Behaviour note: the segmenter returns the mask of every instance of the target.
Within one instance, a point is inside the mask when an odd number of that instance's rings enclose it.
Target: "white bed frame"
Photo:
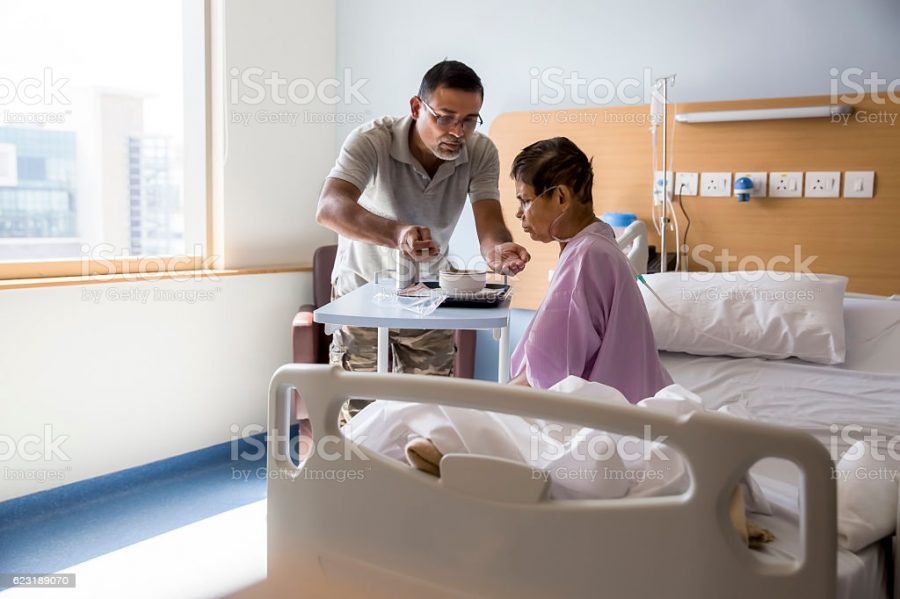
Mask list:
[[[646,225],[641,220],[634,220],[616,239],[618,246],[625,252],[635,271],[640,274],[647,274],[649,257],[648,234]]]
[[[743,598],[833,598],[836,581],[835,488],[828,451],[811,436],[791,430],[708,413],[675,418],[639,408],[601,405],[579,397],[479,381],[412,375],[349,373],[330,366],[293,364],[281,367],[273,376],[269,389],[268,584],[272,597],[291,590],[303,597],[486,597]],[[691,470],[692,486],[685,495],[621,500],[554,501],[543,499],[544,481],[535,482],[529,467],[499,459],[466,455],[445,455],[440,480],[350,442],[338,430],[339,409],[347,397],[378,398],[466,407],[566,422],[642,437],[645,424],[683,454]],[[742,546],[731,526],[727,508],[732,490],[749,467],[766,456],[792,460],[802,472],[800,532],[804,554],[795,562],[772,562]],[[292,390],[298,389],[308,407],[316,450],[300,468],[294,465],[287,450]]]

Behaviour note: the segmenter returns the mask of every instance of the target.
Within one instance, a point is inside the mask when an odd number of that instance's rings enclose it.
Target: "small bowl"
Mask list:
[[[442,270],[439,274],[439,284],[442,289],[455,292],[476,292],[482,290],[486,284],[486,272],[475,270],[464,270],[452,271]]]

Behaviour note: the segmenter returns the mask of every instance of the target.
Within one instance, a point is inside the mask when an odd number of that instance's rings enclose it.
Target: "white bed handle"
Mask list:
[[[647,274],[649,256],[648,235],[646,224],[639,220],[634,220],[616,239],[616,243],[623,251],[627,250],[627,256],[638,274]]]
[[[836,503],[831,461],[825,448],[811,436],[788,428],[746,421],[718,414],[697,413],[678,418],[634,406],[603,405],[584,398],[521,387],[461,379],[402,374],[347,373],[335,366],[291,364],[278,368],[270,383],[269,429],[270,433],[269,469],[299,472],[286,451],[270,451],[277,446],[286,450],[291,390],[297,388],[308,408],[315,444],[326,436],[350,444],[340,433],[337,417],[346,398],[375,398],[463,407],[571,423],[606,431],[643,437],[645,424],[651,427],[653,436],[666,435],[665,443],[677,449],[685,459],[691,475],[691,487],[684,496],[654,498],[654,501],[695,505],[698,513],[715,514],[721,530],[729,530],[727,506],[731,493],[746,471],[761,458],[773,457],[791,460],[801,470],[800,505],[800,534],[803,549],[795,564],[758,564],[759,570],[769,576],[788,577],[803,574],[810,580],[812,564],[818,569],[813,579],[836,569]],[[592,503],[620,507],[623,500],[605,500]],[[740,549],[736,536],[732,536],[733,548]],[[422,475],[409,468],[409,477]],[[713,455],[707,450],[717,448]]]

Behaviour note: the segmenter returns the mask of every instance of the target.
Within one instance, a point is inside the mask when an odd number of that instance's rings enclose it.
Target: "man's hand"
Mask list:
[[[409,257],[415,261],[419,262],[426,261],[439,254],[439,249],[431,238],[430,229],[427,227],[414,225],[410,225],[401,228],[397,240],[397,247]]]
[[[520,245],[514,242],[506,242],[497,245],[484,256],[487,263],[494,272],[513,275],[517,274],[523,270],[526,263],[531,259],[530,255],[526,249]]]

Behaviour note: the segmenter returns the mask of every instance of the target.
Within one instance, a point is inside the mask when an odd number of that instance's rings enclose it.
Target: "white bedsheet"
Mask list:
[[[605,499],[670,495],[685,492],[690,482],[687,467],[680,453],[651,437],[642,439],[561,423],[463,408],[378,400],[364,408],[342,430],[347,436],[363,446],[400,461],[405,461],[404,447],[414,435],[429,439],[442,454],[463,453],[486,455],[524,463],[543,471],[549,483],[549,494],[551,499]],[[674,416],[706,411],[699,397],[676,384],[662,389],[653,397],[640,401],[636,407]],[[604,404],[633,407],[617,389],[570,375],[549,390],[587,398]],[[748,476],[745,496],[748,508],[761,513],[769,513],[769,507],[758,485]]]
[[[714,410],[722,409],[735,415],[765,422],[797,427],[812,434],[830,450],[835,461],[857,440],[870,433],[876,433],[900,440],[900,374],[867,372],[786,361],[771,361],[755,358],[698,357],[685,354],[662,354],[661,359],[675,382],[693,391],[703,398],[705,407]]]
[[[766,422],[798,427],[812,434],[826,446],[836,461],[849,449],[853,442],[867,434],[878,433],[889,439],[900,439],[900,302],[847,297],[845,301],[845,322],[847,333],[847,363],[837,366],[814,365],[795,359],[779,361],[692,356],[661,352],[661,358],[675,381],[699,394],[707,407]],[[776,540],[765,552],[775,556],[798,555],[797,517],[797,482],[778,465],[769,464],[753,470],[773,509],[772,516],[754,516],[754,521],[776,533]],[[838,549],[838,599],[887,597],[886,558],[883,543],[874,543],[855,552]],[[766,478],[768,465],[773,478]]]
[[[681,493],[687,489],[689,478],[683,461],[678,453],[663,445],[652,443],[573,425],[511,415],[454,407],[377,400],[359,412],[343,430],[348,437],[368,448],[398,460],[405,461],[404,448],[411,437],[418,436],[430,439],[442,454],[463,453],[486,455],[525,463],[546,472],[551,497],[555,499],[597,498],[604,499]],[[632,405],[615,388],[570,376],[550,390],[587,397],[601,403],[626,406]],[[644,402],[646,407],[668,413],[704,410],[699,398],[674,384]]]

